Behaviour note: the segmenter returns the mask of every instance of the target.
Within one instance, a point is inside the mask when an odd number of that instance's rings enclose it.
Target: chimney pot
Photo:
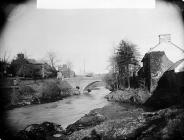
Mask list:
[[[160,35],[159,36],[159,43],[167,42],[171,42],[171,35],[169,34],[162,34]]]

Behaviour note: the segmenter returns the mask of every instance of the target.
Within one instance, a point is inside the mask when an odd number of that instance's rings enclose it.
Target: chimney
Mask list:
[[[24,59],[24,54],[20,53],[18,55],[17,53],[17,58],[22,59]]]
[[[165,42],[165,43],[170,42],[171,42],[171,34],[163,34],[159,35],[159,44]]]

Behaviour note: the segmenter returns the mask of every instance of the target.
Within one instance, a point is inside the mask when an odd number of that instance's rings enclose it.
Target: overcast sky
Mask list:
[[[86,10],[88,9],[78,10],[52,10],[36,9],[36,3],[31,2],[26,4],[18,6],[11,15],[8,20],[8,23],[0,40],[1,50],[1,55],[6,50],[7,50],[12,59],[17,53],[21,52],[26,53],[27,56],[39,60],[44,58],[49,51],[55,52],[59,60],[60,65],[69,61],[73,63],[73,68],[77,74],[83,71],[85,62],[85,68],[86,72],[91,72],[100,73],[107,72],[107,67],[109,64],[109,58],[113,51],[113,47],[117,46],[121,39],[126,39],[137,45],[142,55],[148,51],[150,47],[154,47],[158,42],[158,34],[171,34],[172,42],[183,48],[184,44],[184,33],[183,26],[180,15],[178,12],[176,7],[163,3],[157,3],[155,9],[94,9]],[[172,61],[176,61],[182,57],[182,53],[177,54],[173,51],[173,55],[169,57]]]

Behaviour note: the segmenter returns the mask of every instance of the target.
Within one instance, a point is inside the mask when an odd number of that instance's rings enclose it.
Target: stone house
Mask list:
[[[58,67],[58,71],[61,72],[63,78],[67,78],[74,77],[75,76],[75,72],[66,64],[62,64],[64,65]]]
[[[184,85],[184,59],[181,59],[173,64],[169,69],[167,69],[157,83],[158,85],[152,94],[152,98],[149,98],[144,105],[156,108],[156,109],[165,108],[174,105],[180,105],[184,106]]]
[[[143,62],[143,67],[140,69],[138,73],[140,78],[140,84],[141,82],[143,86],[140,86],[146,88],[151,92],[153,92],[157,85],[157,83],[158,81],[165,71],[169,69],[173,64],[173,62],[175,62],[183,58],[183,56],[184,50],[173,43],[171,41],[171,35],[169,34],[162,34],[160,35],[159,36],[159,43],[152,48],[149,49],[151,50],[147,53],[146,53],[141,62]]]
[[[156,52],[152,52],[146,53],[141,62],[143,62],[143,67],[140,69],[139,74],[140,78],[141,78],[145,81],[144,83],[145,88],[146,88],[151,92],[156,88],[158,80],[162,76],[165,71],[173,65],[173,62],[169,60],[164,51],[154,51]]]
[[[17,53],[17,58],[11,62],[11,66],[12,74],[15,76],[27,77],[32,78],[46,78],[53,74],[52,70],[51,65],[50,67],[47,63],[39,62],[34,59],[29,59],[24,57],[24,54],[20,54],[22,53],[18,54]]]

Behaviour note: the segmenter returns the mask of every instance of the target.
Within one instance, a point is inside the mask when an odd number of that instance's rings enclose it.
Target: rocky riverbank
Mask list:
[[[139,140],[152,139],[160,139],[167,140],[180,139],[184,139],[184,110],[182,104],[173,104],[169,106],[158,106],[158,101],[156,100],[162,101],[157,96],[156,90],[151,97],[146,92],[142,92],[139,90],[129,89],[131,90],[118,91],[112,92],[105,97],[112,102],[111,104],[102,108],[95,109],[91,111],[80,119],[74,123],[70,125],[58,135],[55,135],[59,132],[52,133],[51,137],[55,139],[77,140],[106,140],[125,139],[131,140],[135,139]],[[35,134],[28,132],[29,136],[30,135],[28,140],[32,140],[30,136],[35,135]],[[28,134],[24,130],[18,133]],[[165,94],[161,97],[167,97],[171,94],[165,95]],[[18,138],[22,138],[22,135],[18,135]],[[174,93],[178,96],[180,94]],[[171,100],[165,100],[169,102]],[[150,109],[150,104],[152,105]],[[57,138],[54,136],[58,136]]]
[[[114,91],[105,96],[105,98],[109,101],[117,102],[122,103],[128,103],[135,104],[139,105],[145,103],[147,100],[151,95],[149,92],[141,89],[123,89],[125,90],[120,90]]]
[[[73,134],[69,136],[69,139],[92,139],[95,137],[99,137],[99,139],[110,139],[108,140],[117,139],[141,139],[139,140],[148,139],[183,139],[184,137],[184,133],[183,135],[184,129],[184,110],[180,108],[174,107],[153,112],[146,112],[140,113],[142,112],[138,109],[132,110],[131,113],[132,115],[128,115],[128,117],[124,117],[117,119],[113,119],[107,120],[100,124],[93,127],[74,132]],[[129,112],[125,112],[127,113],[129,114]],[[95,136],[94,134],[95,131]]]
[[[83,126],[83,118],[68,127],[67,126],[67,130],[71,128],[75,128],[75,130],[72,134],[67,137],[71,140],[78,139],[88,140],[101,139],[105,139],[109,140],[118,139],[130,139],[128,140],[136,139],[140,140],[151,139],[163,139],[167,140],[180,139],[184,139],[184,110],[182,104],[174,104],[167,106],[160,105],[160,107],[154,105],[159,102],[157,100],[161,101],[159,97],[156,98],[155,94],[158,95],[156,91],[154,92],[152,96],[145,91],[142,91],[138,89],[132,89],[128,90],[120,90],[112,92],[105,97],[110,101],[122,103],[120,104],[114,103],[109,106],[104,107],[100,109],[94,110],[84,117],[88,117],[92,112],[97,114],[103,118],[105,118],[100,123],[94,126],[93,125],[80,128],[79,126]],[[165,94],[161,97],[165,97],[165,101],[171,101],[166,99],[170,96]],[[178,95],[176,92],[172,94]],[[151,109],[150,104],[152,104]]]
[[[74,123],[70,125],[64,130],[61,127],[62,131],[63,132],[59,132],[54,129],[56,128],[52,128],[54,133],[50,134],[52,133],[45,134],[45,132],[48,128],[42,126],[44,125],[40,124],[35,125],[35,124],[28,126],[23,130],[18,133],[17,136],[18,139],[23,139],[28,136],[28,138],[32,137],[36,138],[36,135],[45,135],[45,137],[55,137],[57,133],[59,137],[57,138],[60,139],[82,139],[86,137],[90,137],[92,132],[94,133],[97,132],[96,135],[101,137],[104,136],[100,133],[104,133],[105,138],[105,134],[108,134],[112,130],[116,128],[119,129],[119,127],[127,122],[132,120],[136,120],[141,114],[142,111],[143,113],[143,109],[132,106],[129,104],[124,105],[115,103],[113,103],[109,105],[102,108],[95,109],[91,111],[80,119]],[[60,125],[54,124],[58,127]],[[95,132],[94,131],[93,129],[95,129]],[[50,123],[53,124],[55,123]]]
[[[139,108],[125,104],[125,106],[121,104],[116,104],[112,104],[98,109],[93,110],[77,121],[73,124],[69,125],[65,130],[59,125],[52,123],[47,122],[40,124],[34,124],[27,127],[16,135],[16,138],[20,139],[29,140],[37,140],[37,139],[41,140],[50,139],[59,140],[63,139],[70,140],[77,140],[75,139],[84,140],[100,140],[105,139],[109,140],[118,139],[130,139],[128,140],[136,139],[140,140],[151,139],[184,139],[184,109],[176,106],[172,106],[172,107],[152,112],[146,112],[141,108]]]

